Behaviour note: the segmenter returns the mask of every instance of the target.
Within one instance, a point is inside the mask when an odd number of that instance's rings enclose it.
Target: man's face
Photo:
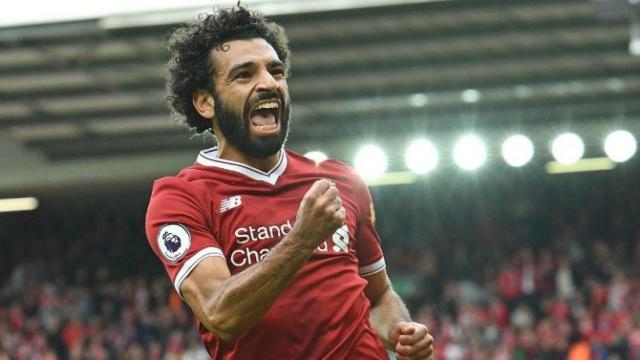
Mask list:
[[[214,77],[215,90],[213,95],[215,116],[220,131],[228,143],[247,155],[257,158],[266,158],[277,153],[283,145],[287,138],[290,105],[284,64],[280,60],[275,51],[263,38],[230,41],[212,51],[217,71]]]

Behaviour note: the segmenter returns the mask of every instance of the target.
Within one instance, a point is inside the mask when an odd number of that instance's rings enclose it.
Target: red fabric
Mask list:
[[[172,291],[168,296],[168,305],[171,310],[175,312],[179,311],[181,307],[181,300],[177,294],[176,292]]]
[[[164,265],[172,282],[176,283],[178,274],[185,263],[201,250],[211,248],[222,250],[232,275],[258,263],[293,227],[300,200],[315,181],[324,178],[332,180],[338,188],[347,214],[345,224],[347,233],[337,233],[319,246],[310,259],[299,271],[295,279],[280,295],[271,308],[259,322],[231,344],[222,343],[218,337],[200,325],[200,331],[206,348],[213,359],[388,359],[386,351],[368,321],[370,304],[362,292],[367,283],[358,273],[383,262],[380,242],[374,228],[370,195],[364,183],[349,167],[335,160],[328,160],[319,165],[297,154],[286,151],[286,170],[278,177],[230,162],[216,159],[214,154],[203,152],[195,165],[183,170],[178,176],[159,179],[155,183],[147,215],[146,229],[149,243]],[[190,232],[191,245],[182,258],[171,262],[160,250],[158,235],[166,224],[180,224]],[[275,183],[263,181],[268,175]],[[227,200],[239,196],[240,200]]]
[[[86,330],[82,324],[77,321],[73,321],[66,325],[63,331],[62,335],[62,339],[68,350],[74,346],[83,339],[84,339]]]
[[[595,324],[596,326],[596,330],[595,337],[601,342],[606,345],[610,345],[614,339],[616,327],[616,319],[613,314],[605,313],[601,313]]]
[[[9,321],[11,328],[15,330],[20,329],[23,327],[24,323],[24,318],[23,314],[19,311],[10,311],[8,315]]]
[[[518,298],[522,296],[521,275],[516,266],[510,265],[502,268],[499,274],[498,279],[501,294],[504,299],[509,300],[513,300]]]
[[[549,313],[554,319],[559,320],[563,320],[569,318],[569,309],[566,303],[559,299],[554,299],[549,305]]]
[[[500,300],[495,300],[491,305],[490,311],[492,316],[495,320],[495,322],[499,327],[500,329],[504,329],[509,326],[509,312],[507,306]]]

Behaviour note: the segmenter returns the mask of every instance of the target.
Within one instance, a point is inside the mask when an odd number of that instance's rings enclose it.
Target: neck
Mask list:
[[[260,170],[264,172],[268,172],[274,168],[278,162],[280,153],[279,152],[266,158],[257,158],[249,156],[245,154],[227,142],[218,138],[218,158],[236,162],[244,164]]]

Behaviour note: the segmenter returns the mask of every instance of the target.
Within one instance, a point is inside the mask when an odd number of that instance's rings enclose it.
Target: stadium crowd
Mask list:
[[[638,202],[612,181],[586,190],[572,183],[573,194],[558,195],[563,189],[548,184],[522,194],[521,184],[510,185],[488,195],[480,189],[451,193],[434,189],[431,202],[410,202],[416,195],[411,191],[374,189],[380,230],[389,271],[396,290],[404,297],[415,319],[428,325],[436,340],[436,358],[448,360],[568,359],[573,360],[640,359],[640,231],[633,220],[638,218]],[[0,359],[207,359],[190,313],[172,289],[157,259],[151,254],[142,231],[144,208],[116,204],[75,209],[76,216],[52,209],[3,221],[0,238],[12,239],[20,235],[20,241],[2,241],[3,264],[0,291]],[[400,218],[394,215],[404,210],[416,215]]]

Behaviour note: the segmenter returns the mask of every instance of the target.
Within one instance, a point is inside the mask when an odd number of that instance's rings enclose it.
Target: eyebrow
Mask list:
[[[228,73],[230,75],[241,69],[245,68],[254,67],[256,66],[256,63],[252,61],[248,61],[243,63],[232,66]],[[284,63],[282,61],[278,60],[273,60],[266,66],[269,68],[277,67],[280,66],[284,67]]]
[[[255,67],[256,64],[255,63],[251,61],[248,61],[246,62],[232,66],[228,73],[228,74],[232,74],[240,69],[250,67]]]
[[[273,68],[273,67],[277,67],[279,66],[284,67],[284,63],[282,61],[278,60],[274,60],[267,66]]]

